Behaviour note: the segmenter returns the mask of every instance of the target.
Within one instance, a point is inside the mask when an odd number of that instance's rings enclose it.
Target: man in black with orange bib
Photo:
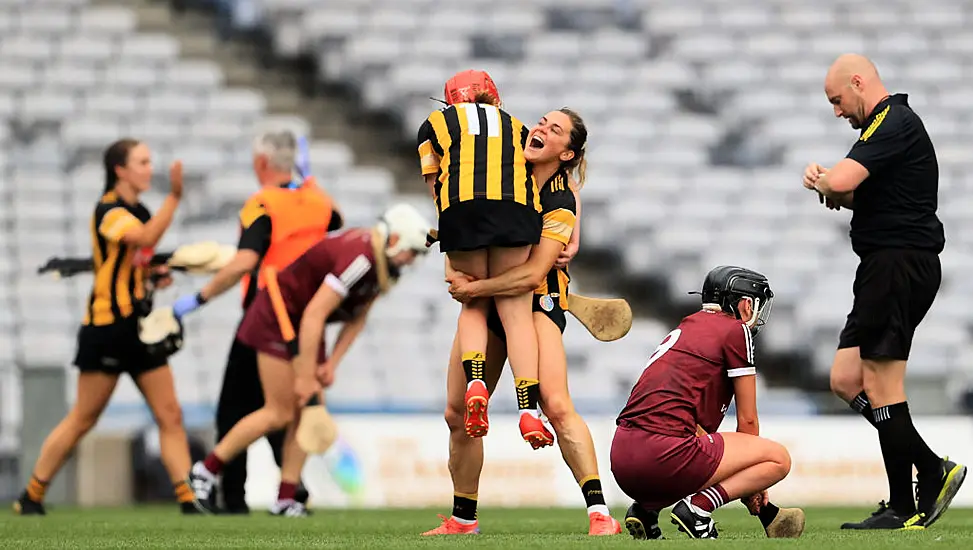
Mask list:
[[[240,281],[242,290],[244,314],[258,291],[264,284],[260,269],[269,266],[282,270],[331,231],[342,227],[342,221],[329,196],[316,185],[313,178],[308,178],[298,185],[292,182],[292,169],[297,159],[298,169],[304,175],[309,174],[304,143],[300,146],[302,159],[298,159],[298,141],[291,132],[266,132],[254,142],[254,171],[261,188],[246,201],[239,214],[241,230],[237,255],[197,293],[184,296],[177,300],[173,307],[174,314],[180,318],[223,293]],[[234,339],[229,354],[216,415],[217,440],[221,439],[239,420],[264,406],[264,399],[256,362],[256,351]],[[224,513],[245,514],[250,512],[245,500],[245,485],[247,474],[247,455],[245,450],[224,468],[223,479]],[[279,467],[282,462],[283,431],[266,436]],[[281,486],[284,496],[306,504],[308,494],[303,487]]]
[[[968,468],[934,454],[913,425],[904,389],[905,370],[915,330],[931,306],[941,283],[940,254],[945,244],[944,228],[936,213],[938,205],[938,166],[934,147],[919,116],[910,108],[905,94],[889,95],[871,61],[860,55],[846,54],[835,60],[825,80],[825,91],[837,117],[845,118],[861,134],[845,158],[829,170],[813,162],[805,170],[803,184],[831,208],[845,207],[853,210],[850,235],[853,249],[860,259],[853,286],[854,302],[841,335],[831,372],[831,389],[877,429],[889,482],[890,498],[876,513],[859,523],[846,523],[841,528],[912,530],[928,528],[944,513],[963,482]],[[918,472],[917,498],[913,498],[911,478],[913,464]]]

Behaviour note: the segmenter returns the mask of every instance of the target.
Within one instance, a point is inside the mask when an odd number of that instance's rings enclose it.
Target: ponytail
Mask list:
[[[586,148],[588,133],[583,120],[578,113],[566,107],[559,110],[570,118],[572,125],[568,149],[574,152],[574,156],[568,161],[562,163],[562,167],[569,173],[577,171],[578,176],[577,181],[579,190],[584,185],[586,178],[587,165],[586,154]]]
[[[585,153],[582,149],[581,155],[581,159],[577,166],[577,171],[578,175],[577,182],[577,190],[579,190],[584,186],[586,179],[587,161],[585,157]]]

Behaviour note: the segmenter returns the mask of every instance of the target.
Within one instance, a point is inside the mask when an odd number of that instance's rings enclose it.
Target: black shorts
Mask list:
[[[846,324],[840,335],[838,349],[859,347],[861,359],[881,359],[908,360],[915,331],[933,303],[941,283],[941,266],[938,254],[931,251],[891,249],[874,252],[861,259],[853,286],[854,298],[853,307],[847,318]]]
[[[120,374],[127,373],[134,378],[144,373],[166,365],[168,359],[151,355],[138,337],[138,315],[132,315],[109,325],[98,326],[90,325],[82,325],[78,331],[77,348],[74,364],[82,372],[101,372],[109,374]]]
[[[532,311],[542,313],[547,316],[558,328],[562,335],[566,327],[566,315],[560,304],[559,299],[546,294],[544,295],[534,294],[532,298]],[[491,306],[488,316],[487,325],[489,330],[503,341],[506,341],[504,328],[494,302]]]
[[[491,247],[519,247],[539,244],[542,227],[542,217],[533,207],[506,200],[475,199],[451,204],[439,217],[438,235],[441,252],[479,250]]]

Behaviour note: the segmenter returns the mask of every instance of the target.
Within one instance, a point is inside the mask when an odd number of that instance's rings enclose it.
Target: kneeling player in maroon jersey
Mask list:
[[[265,397],[265,405],[238,422],[203,461],[195,463],[190,474],[190,483],[203,512],[209,512],[209,498],[223,465],[267,433],[286,428],[281,469],[281,485],[278,500],[272,510],[276,515],[303,516],[307,514],[294,495],[306,455],[295,442],[295,432],[301,409],[311,398],[333,382],[335,367],[363,327],[367,312],[376,298],[387,290],[401,268],[412,263],[419,254],[427,252],[426,238],[431,226],[414,207],[402,204],[390,208],[376,227],[349,230],[328,235],[275,276],[268,272],[267,287],[259,292],[247,312],[237,334],[239,341],[257,351],[258,369]],[[330,357],[326,355],[324,332],[326,321],[345,322]]]
[[[782,445],[760,437],[757,413],[753,337],[769,317],[774,295],[765,276],[740,267],[720,266],[708,273],[702,288],[702,310],[683,319],[679,326],[667,335],[648,360],[647,365],[618,419],[611,452],[611,469],[620,488],[635,501],[626,518],[626,525],[635,538],[660,538],[658,511],[674,503],[671,521],[692,538],[715,538],[717,534],[711,514],[715,509],[736,498],[744,499],[753,514],[759,514],[770,536],[777,531],[792,531],[777,536],[794,536],[793,531],[803,531],[803,512],[784,514],[769,502],[766,490],[790,473],[790,455]],[[736,432],[716,433],[733,398],[736,402],[738,425]],[[782,529],[773,523],[787,523],[790,528]],[[697,436],[697,429],[707,432]]]

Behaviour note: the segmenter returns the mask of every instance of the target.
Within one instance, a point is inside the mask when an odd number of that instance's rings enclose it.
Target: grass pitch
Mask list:
[[[768,540],[758,521],[737,505],[715,513],[721,538],[716,541],[691,541],[669,523],[668,511],[663,513],[661,524],[667,541],[633,541],[626,532],[614,537],[587,537],[587,521],[582,509],[482,509],[479,514],[482,534],[470,536],[422,537],[418,534],[439,524],[436,514],[450,510],[317,510],[307,519],[274,518],[257,510],[247,517],[182,516],[171,506],[116,509],[49,509],[47,517],[18,517],[7,511],[0,511],[0,548],[17,548],[377,548],[381,549],[481,547],[498,548],[634,548],[657,544],[672,549],[711,543],[727,549],[784,548],[799,550],[879,550],[904,548],[973,549],[973,509],[951,509],[930,530],[914,532],[852,532],[838,530],[841,522],[865,518],[871,509],[806,508],[808,522],[804,536],[797,540]],[[624,509],[614,509],[615,518],[623,519]]]

